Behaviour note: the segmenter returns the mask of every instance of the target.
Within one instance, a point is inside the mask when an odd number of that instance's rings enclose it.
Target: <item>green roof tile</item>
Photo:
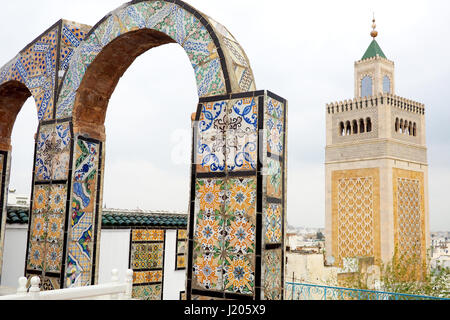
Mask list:
[[[378,44],[374,39],[369,46],[361,60],[363,60],[378,56],[382,57],[387,59],[382,50]]]

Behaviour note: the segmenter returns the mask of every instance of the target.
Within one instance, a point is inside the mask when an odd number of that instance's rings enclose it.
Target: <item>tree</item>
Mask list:
[[[399,254],[396,249],[393,258],[387,264],[375,263],[380,266],[380,273],[379,277],[382,285],[382,290],[386,292],[429,296],[445,298],[450,298],[450,268],[439,267],[435,268],[431,268],[429,255],[425,258],[412,254]],[[354,273],[341,280],[342,285],[349,288],[362,289],[369,289],[371,285],[368,280],[370,277],[368,273],[363,270],[359,270],[359,272]]]

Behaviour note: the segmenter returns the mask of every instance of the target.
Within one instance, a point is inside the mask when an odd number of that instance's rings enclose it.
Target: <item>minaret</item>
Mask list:
[[[373,19],[372,41],[361,60],[355,62],[355,98],[328,104],[326,110],[326,247],[327,257],[334,257],[335,265],[342,266],[343,258],[372,257],[378,262],[386,263],[392,259],[395,251],[408,257],[419,256],[425,260],[428,243],[428,175],[427,152],[425,137],[425,105],[395,95],[394,62],[388,60],[375,39],[378,35],[376,28],[375,19]]]

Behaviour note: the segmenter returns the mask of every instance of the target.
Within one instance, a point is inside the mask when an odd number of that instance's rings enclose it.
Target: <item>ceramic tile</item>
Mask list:
[[[140,229],[136,230],[132,230],[132,241],[142,241],[155,242],[159,242],[164,241],[165,237],[165,230],[147,229]]]
[[[266,244],[278,244],[282,242],[282,206],[278,204],[266,204],[263,215],[264,232],[264,240]]]
[[[135,286],[133,286],[133,288],[132,295],[133,299],[146,300],[162,300],[162,285],[160,284],[154,284],[156,285]]]
[[[194,288],[210,290],[223,290],[222,261],[219,254],[199,252],[194,254],[193,261],[193,286]]]
[[[149,283],[162,282],[163,278],[163,274],[162,270],[158,270],[156,271],[152,271],[134,272],[133,275],[133,284],[142,284]]]
[[[62,242],[50,243],[46,242],[45,264],[45,271],[48,272],[52,272],[57,273],[61,272],[62,259],[63,253]]]
[[[228,232],[225,241],[225,250],[230,254],[249,254],[255,252],[255,244],[256,224],[254,219],[247,217],[235,216],[227,217],[226,222]]]
[[[267,196],[269,197],[281,199],[283,194],[282,193],[282,170],[280,162],[276,160],[268,158],[267,161],[267,173],[266,178]]]
[[[227,181],[226,188],[226,195],[225,210],[227,215],[230,216],[234,215],[243,217],[248,216],[252,217],[255,216],[256,210],[256,194],[257,190],[256,183],[256,178],[231,178]]]
[[[159,269],[163,267],[163,243],[136,243],[132,244],[131,251],[131,266],[133,270],[148,269]]]
[[[234,293],[246,294],[250,295],[254,293],[255,281],[255,267],[253,261],[253,255],[228,255],[224,260],[223,272],[224,274],[224,291]]]
[[[30,270],[43,271],[43,267],[45,259],[45,242],[39,241],[30,241],[29,244],[29,249],[27,263],[27,270]]]

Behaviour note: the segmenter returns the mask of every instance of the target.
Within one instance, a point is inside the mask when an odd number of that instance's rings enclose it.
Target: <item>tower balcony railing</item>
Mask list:
[[[401,97],[394,95],[385,93],[361,98],[356,98],[342,101],[338,102],[333,102],[326,105],[326,109],[328,114],[340,113],[345,112],[356,110],[360,110],[373,107],[376,107],[380,105],[390,105],[406,111],[423,115],[425,114],[425,109],[424,104]]]
[[[450,300],[446,298],[428,296],[397,293],[348,288],[318,285],[288,282],[286,284],[285,294],[286,300]]]

